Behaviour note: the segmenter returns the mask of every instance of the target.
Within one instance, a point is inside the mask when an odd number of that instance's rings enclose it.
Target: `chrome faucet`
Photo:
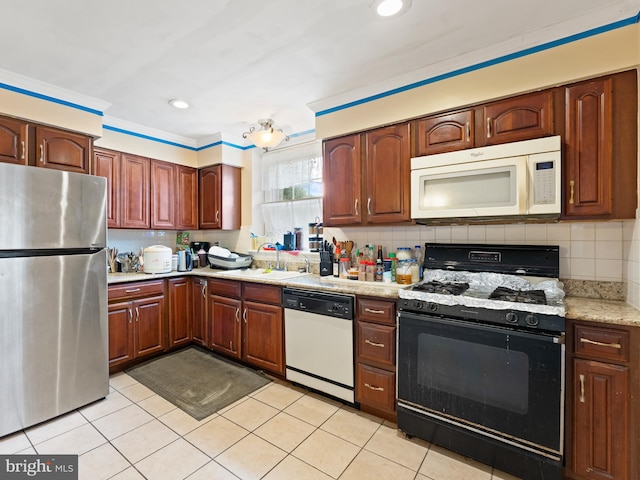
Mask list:
[[[279,251],[276,245],[270,242],[266,242],[262,244],[256,249],[256,253],[260,252],[260,249],[265,246],[270,245],[274,247],[276,252],[276,263],[275,270],[283,270],[280,265],[280,260]]]

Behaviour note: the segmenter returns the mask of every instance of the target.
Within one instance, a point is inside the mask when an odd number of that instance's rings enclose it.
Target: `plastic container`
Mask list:
[[[375,281],[375,264],[373,261],[369,260],[365,262],[366,264],[366,281],[371,282]]]
[[[398,247],[396,256],[398,260],[398,262],[408,260],[412,260],[411,249],[408,247]]]
[[[348,258],[344,257],[339,258],[339,278],[348,279],[349,275],[350,262]]]
[[[413,262],[410,260],[399,260],[396,272],[396,280],[398,284],[403,284],[407,285],[412,283],[412,277],[411,266]]]

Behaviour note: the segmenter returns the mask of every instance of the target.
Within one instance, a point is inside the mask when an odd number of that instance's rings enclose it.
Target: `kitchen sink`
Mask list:
[[[283,280],[308,275],[306,272],[290,271],[284,271],[269,269],[259,268],[257,269],[241,269],[229,270],[218,272],[218,275],[226,277],[230,277],[239,279],[248,278],[262,278],[272,280]]]

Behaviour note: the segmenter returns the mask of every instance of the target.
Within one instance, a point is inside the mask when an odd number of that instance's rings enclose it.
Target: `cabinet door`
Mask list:
[[[410,127],[407,123],[373,130],[365,135],[366,147],[366,200],[363,206],[367,223],[390,223],[407,222],[411,220],[410,213]]]
[[[244,302],[242,315],[244,324],[243,331],[243,337],[244,341],[242,358],[255,366],[275,373],[284,374],[284,349],[283,308],[279,306],[250,302]]]
[[[150,160],[150,213],[151,211],[150,225],[152,229],[175,229],[176,179],[176,170],[175,165],[165,162]]]
[[[629,459],[629,414],[627,408],[629,392],[628,387],[628,368],[594,361],[573,359],[574,375],[573,438],[574,444],[572,469],[576,474],[588,479],[627,479]]]
[[[36,166],[87,174],[90,172],[90,156],[92,141],[90,137],[83,135],[42,126],[37,126],[35,130],[36,144],[38,149],[37,154]]]
[[[133,337],[133,306],[131,302],[123,302],[108,305],[108,322],[109,344],[109,365],[113,366],[130,361],[134,358]]]
[[[169,347],[172,347],[191,342],[193,294],[192,278],[184,278],[173,278],[168,280],[169,304],[169,314],[168,318],[169,330]]]
[[[28,124],[22,121],[5,117],[0,117],[0,162],[10,163],[22,165],[26,165],[28,161],[27,157],[28,137]]]
[[[416,149],[415,156],[429,155],[431,154],[442,153],[470,148],[475,146],[474,138],[475,134],[474,115],[474,110],[466,110],[460,112],[448,113],[432,116],[422,119],[416,121],[415,125]]]
[[[134,315],[135,321],[135,329],[134,342],[135,356],[138,357],[165,350],[164,307],[164,296],[157,296],[141,299],[133,302]]]
[[[93,152],[93,158],[92,173],[97,176],[101,176],[107,178],[107,203],[106,207],[107,219],[107,226],[110,228],[120,228],[120,172],[121,160],[119,152],[108,150],[95,148]]]
[[[238,358],[240,358],[240,343],[241,327],[240,323],[241,309],[241,300],[231,299],[215,295],[210,295],[209,305],[210,327],[210,346],[214,349]]]
[[[149,201],[150,163],[149,159],[127,154],[122,154],[121,182],[121,228],[137,228],[144,229],[149,228],[150,224],[149,215]]]
[[[537,138],[553,134],[553,99],[551,91],[543,91],[491,103],[481,108],[483,115],[478,118],[485,123],[480,126],[480,132],[484,133],[484,145],[491,145]]]
[[[217,229],[221,228],[221,204],[222,200],[221,185],[222,181],[220,164],[215,166],[200,170],[199,175],[199,227],[202,229]]]
[[[612,208],[612,78],[577,85],[566,88],[566,131],[565,136],[566,188],[565,210],[567,215],[611,215]]]
[[[179,230],[198,230],[198,174],[197,169],[178,165],[176,173],[176,201],[177,207],[175,213],[175,228]]]
[[[192,304],[192,337],[193,341],[203,346],[208,346],[207,335],[207,280],[202,278],[191,278],[192,286],[193,303]]]
[[[361,164],[361,158],[360,135],[352,135],[323,142],[323,217],[325,226],[361,224],[363,217],[363,209],[367,207],[362,205]],[[387,186],[391,185],[390,181]]]

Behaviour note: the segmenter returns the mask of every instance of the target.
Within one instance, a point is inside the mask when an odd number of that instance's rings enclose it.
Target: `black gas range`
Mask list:
[[[565,314],[563,285],[559,280],[559,250],[558,246],[438,244],[426,243],[425,248],[424,281],[399,291],[398,310],[398,427],[406,433],[420,437],[528,480],[558,479],[562,478],[564,403],[564,346]]]

